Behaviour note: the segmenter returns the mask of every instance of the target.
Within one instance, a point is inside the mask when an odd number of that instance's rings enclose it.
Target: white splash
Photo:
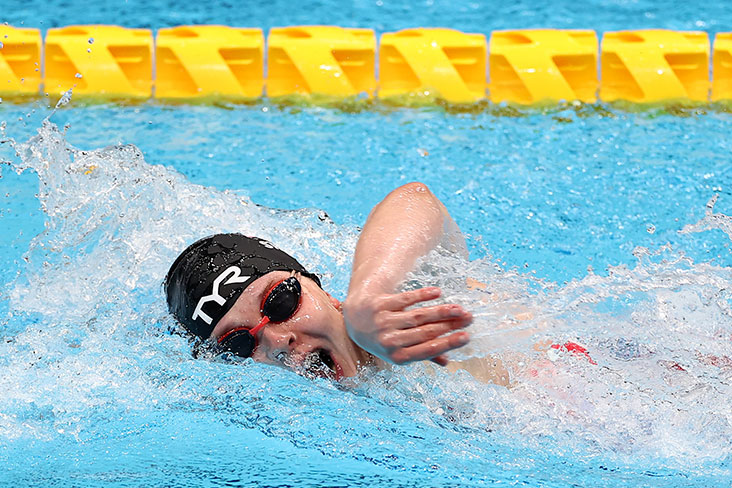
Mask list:
[[[324,276],[326,289],[345,291],[357,230],[336,225],[317,210],[281,211],[257,206],[244,196],[195,185],[168,167],[148,164],[135,146],[121,145],[86,151],[71,147],[56,126],[47,120],[32,139],[15,147],[19,156],[15,171],[33,170],[39,177],[39,201],[47,216],[45,231],[34,239],[26,255],[27,266],[9,290],[10,310],[0,348],[0,437],[7,441],[21,437],[48,439],[70,436],[83,442],[102,431],[107,418],[123,418],[137,411],[148,423],[159,411],[204,410],[245,426],[321,450],[324,436],[333,452],[348,452],[366,458],[388,447],[398,449],[404,433],[414,428],[430,443],[449,453],[457,468],[476,459],[464,456],[464,429],[471,429],[471,449],[481,450],[491,464],[488,444],[516,439],[542,453],[546,442],[597,455],[615,455],[623,459],[646,457],[687,466],[729,458],[732,434],[732,314],[730,310],[732,269],[694,261],[671,249],[636,249],[637,265],[612,267],[606,277],[592,273],[562,287],[503,269],[487,258],[470,262],[443,249],[434,250],[405,286],[439,285],[444,289],[444,299],[464,304],[476,314],[471,346],[454,354],[456,360],[492,354],[507,364],[513,385],[509,388],[480,384],[465,373],[449,374],[420,365],[374,373],[349,393],[326,382],[305,380],[287,372],[249,363],[246,368],[192,360],[186,339],[166,333],[172,322],[166,311],[160,285],[171,261],[186,245],[211,232],[236,231],[269,239]],[[713,200],[704,219],[683,231],[721,228],[730,235],[730,217],[713,213]],[[372,436],[375,412],[396,428],[394,437]],[[433,452],[428,444],[400,454],[413,464]],[[570,342],[585,347],[590,357],[564,348]]]

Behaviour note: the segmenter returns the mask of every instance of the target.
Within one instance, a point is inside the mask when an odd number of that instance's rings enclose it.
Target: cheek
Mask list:
[[[327,309],[326,304],[324,303],[312,294],[307,294],[303,299],[300,305],[301,307],[311,313],[320,314],[325,313]]]
[[[336,331],[336,327],[340,313],[328,304],[324,304],[309,297],[301,305],[301,307],[292,323],[296,327],[302,331],[316,335],[331,335]]]

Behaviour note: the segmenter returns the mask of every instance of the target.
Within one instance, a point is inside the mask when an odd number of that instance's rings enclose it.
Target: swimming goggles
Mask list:
[[[262,328],[269,323],[277,323],[286,321],[294,315],[299,307],[301,300],[302,291],[300,282],[293,276],[277,283],[266,293],[261,306],[262,319],[256,326],[250,329],[243,327],[232,329],[218,339],[217,353],[229,352],[243,358],[251,357],[258,344],[257,335]]]

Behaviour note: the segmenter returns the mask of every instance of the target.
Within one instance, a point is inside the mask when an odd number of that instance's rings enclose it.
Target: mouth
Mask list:
[[[331,353],[325,349],[319,348],[306,355],[298,370],[304,375],[308,377],[318,377],[330,379],[338,381],[343,377],[343,372]]]
[[[335,362],[330,353],[322,349],[316,351],[319,360],[329,369],[333,372],[335,372]]]

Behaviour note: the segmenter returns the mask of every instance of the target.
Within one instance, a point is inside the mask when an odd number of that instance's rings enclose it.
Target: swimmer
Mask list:
[[[473,322],[471,313],[455,303],[409,308],[439,298],[440,288],[429,287],[399,293],[397,288],[418,260],[444,239],[465,240],[443,204],[422,183],[410,183],[394,190],[372,210],[357,243],[347,297],[342,303],[324,290],[318,277],[304,268],[297,260],[264,240],[239,234],[220,234],[199,240],[184,250],[171,266],[164,283],[169,310],[186,330],[199,339],[200,350],[220,354],[226,353],[335,379],[354,376],[367,365],[400,364],[428,360],[441,366],[448,366],[447,352],[465,346],[471,337],[463,329]],[[501,383],[506,374],[481,364],[471,368],[479,379]]]

